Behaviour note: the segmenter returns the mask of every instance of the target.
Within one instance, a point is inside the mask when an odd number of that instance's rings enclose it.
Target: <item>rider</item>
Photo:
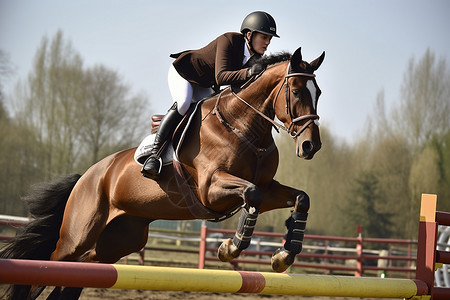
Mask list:
[[[218,91],[220,86],[242,83],[252,76],[261,72],[264,68],[258,64],[248,67],[248,61],[252,58],[258,58],[264,54],[273,36],[279,37],[276,33],[276,24],[272,16],[265,12],[256,11],[249,14],[242,22],[240,33],[226,33],[218,37],[206,46],[197,50],[190,50],[171,55],[175,60],[169,69],[168,80],[170,92],[174,103],[162,120],[155,138],[151,151],[142,168],[141,173],[148,178],[157,179],[162,166],[160,157],[168,141],[192,102],[197,101]]]

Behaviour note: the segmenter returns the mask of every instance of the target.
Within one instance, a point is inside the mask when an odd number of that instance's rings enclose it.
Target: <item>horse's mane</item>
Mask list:
[[[291,56],[292,56],[291,53],[287,52],[280,52],[278,53],[272,54],[267,56],[265,55],[249,63],[250,65],[259,64],[260,64],[265,68],[271,65],[272,65],[286,61],[290,60]]]

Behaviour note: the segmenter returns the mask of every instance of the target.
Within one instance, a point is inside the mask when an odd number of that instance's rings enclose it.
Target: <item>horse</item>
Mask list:
[[[264,71],[240,87],[229,87],[201,103],[189,118],[190,125],[184,129],[183,134],[173,138],[178,144],[173,164],[164,165],[159,180],[147,179],[140,174],[139,166],[134,160],[135,148],[112,154],[93,165],[81,176],[77,174],[67,175],[53,182],[36,186],[25,199],[33,219],[24,229],[23,233],[15,238],[0,252],[0,257],[9,258],[102,263],[114,263],[124,256],[142,249],[147,244],[149,224],[156,219],[175,220],[208,219],[222,220],[241,210],[236,233],[233,238],[223,241],[218,251],[219,260],[227,262],[237,257],[248,246],[259,214],[273,209],[293,207],[293,211],[285,223],[288,230],[284,246],[276,251],[272,257],[272,268],[278,272],[284,272],[293,262],[296,254],[300,253],[310,202],[308,195],[304,191],[283,185],[274,179],[279,160],[279,154],[272,134],[273,128],[286,131],[295,140],[295,150],[298,157],[310,160],[321,147],[317,109],[317,102],[321,92],[314,75],[324,60],[325,52],[309,63],[302,60],[301,47],[292,54],[286,53],[262,57],[258,62],[264,66]],[[45,287],[15,286],[11,290],[10,299],[36,299]],[[48,299],[78,299],[83,288],[65,287],[55,287]]]

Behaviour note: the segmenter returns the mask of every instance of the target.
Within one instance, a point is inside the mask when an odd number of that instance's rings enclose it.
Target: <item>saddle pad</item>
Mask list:
[[[144,139],[137,148],[134,155],[134,158],[137,163],[142,166],[149,155],[150,155],[153,144],[156,134],[151,134],[144,138]],[[169,146],[164,150],[163,156],[162,154],[161,158],[163,162],[163,165],[167,165],[172,163],[173,157],[174,152],[173,147]]]
[[[183,119],[178,126],[174,135],[176,137],[169,144],[164,151],[161,157],[164,165],[172,164],[175,153],[174,149],[175,147],[179,148],[184,139],[184,136],[192,121],[193,117],[198,109],[201,105],[204,100],[202,100],[195,103],[192,103],[188,111]],[[137,148],[135,152],[134,158],[136,162],[142,166],[145,162],[146,158],[150,155],[157,129],[164,115],[154,115],[152,118],[152,129],[151,134],[144,139]]]

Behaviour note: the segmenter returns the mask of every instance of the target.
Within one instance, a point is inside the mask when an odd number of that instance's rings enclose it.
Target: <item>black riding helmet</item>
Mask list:
[[[245,34],[248,31],[254,32],[254,31],[276,37],[280,37],[276,33],[276,25],[275,21],[271,15],[265,12],[261,11],[255,11],[246,16],[241,26],[241,33]]]
[[[246,16],[241,26],[241,32],[244,36],[247,41],[249,47],[252,52],[255,52],[252,42],[254,34],[254,32],[258,32],[280,38],[276,33],[276,25],[275,21],[271,15],[265,12],[261,11],[255,11]],[[247,40],[246,34],[249,30],[251,33],[250,38],[251,39]]]

